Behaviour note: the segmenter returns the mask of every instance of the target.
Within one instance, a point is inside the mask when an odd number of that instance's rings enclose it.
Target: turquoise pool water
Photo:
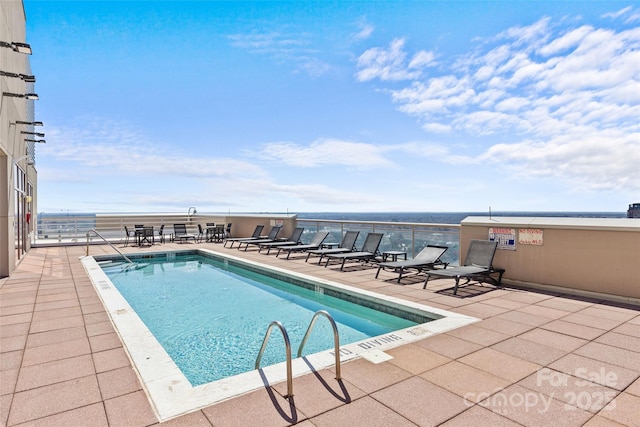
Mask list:
[[[253,370],[256,358],[268,325],[275,320],[281,321],[290,336],[293,357],[315,312],[322,309],[330,313],[338,325],[341,345],[351,343],[409,327],[432,320],[419,315],[381,308],[369,302],[317,285],[275,274],[265,275],[256,268],[246,268],[225,260],[193,253],[168,253],[133,260],[139,264],[138,268],[123,271],[121,267],[102,267],[112,282],[171,357],[188,380],[195,386]],[[329,322],[320,317],[304,349],[305,355],[333,348],[333,334]],[[283,362],[285,358],[284,343],[278,330],[274,330],[262,360],[261,366]]]

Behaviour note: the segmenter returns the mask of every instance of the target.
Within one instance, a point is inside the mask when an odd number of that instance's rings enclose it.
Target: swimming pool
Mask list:
[[[271,385],[286,380],[286,373],[283,362],[264,367],[260,372],[253,370],[200,385],[193,386],[136,312],[119,291],[97,262],[117,257],[98,257],[83,257],[82,262],[114,325],[159,419],[163,421],[231,397],[264,387],[265,377]],[[258,272],[327,294],[336,294],[345,299],[365,301],[377,311],[400,311],[426,319],[438,318],[428,323],[421,323],[341,346],[340,352],[343,363],[355,358],[363,357],[372,361],[385,350],[474,322],[478,319],[445,311],[351,287],[338,283],[269,266],[203,249],[165,253],[147,253],[143,255],[150,263],[153,257],[176,257],[184,255],[203,255],[223,264],[241,267],[252,274]],[[332,366],[335,362],[333,350],[324,350],[293,361],[293,377]],[[263,336],[267,325],[260,325],[256,327]],[[273,336],[272,341],[278,341],[282,338]],[[324,323],[321,319],[317,325]]]
[[[116,287],[189,380],[195,386],[253,370],[267,327],[274,320],[280,321],[286,329],[294,352],[298,347],[315,312],[322,310],[328,311],[337,324],[341,344],[349,344],[434,320],[440,316],[427,317],[399,310],[378,311],[364,300],[349,299],[335,291],[325,293],[323,288],[300,282],[294,283],[246,269],[218,258],[196,253],[187,252],[179,254],[159,254],[151,258],[132,258],[137,268],[103,265],[103,269]],[[305,355],[333,348],[334,338],[330,323],[322,321],[316,324],[305,346]],[[261,362],[261,367],[284,362],[286,353],[283,339],[274,339],[269,341]]]

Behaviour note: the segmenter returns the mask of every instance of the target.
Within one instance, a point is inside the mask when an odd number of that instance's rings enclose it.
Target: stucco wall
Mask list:
[[[471,239],[489,239],[489,228],[502,228],[515,229],[516,241],[514,250],[497,250],[494,260],[494,266],[507,269],[504,276],[505,283],[546,286],[552,288],[562,288],[568,292],[605,294],[624,299],[640,299],[640,219],[601,219],[563,218],[469,217],[462,221],[460,234],[461,246],[461,260],[463,260]],[[520,229],[531,229],[542,230],[543,245],[530,245],[518,243]]]

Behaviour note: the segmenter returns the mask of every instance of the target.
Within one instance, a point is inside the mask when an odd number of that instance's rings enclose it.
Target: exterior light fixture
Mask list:
[[[38,140],[32,139],[25,139],[25,142],[43,143],[45,143],[47,142],[43,139]]]
[[[0,71],[0,76],[15,78],[19,78],[23,80],[24,82],[29,83],[35,83],[36,79],[35,80],[35,76],[8,72],[2,71]]]
[[[0,47],[10,48],[16,52],[24,54],[32,54],[32,50],[29,44],[25,43],[17,42],[8,42],[0,41]]]
[[[34,93],[20,94],[5,92],[3,92],[3,96],[20,98],[24,98],[30,100],[37,100],[39,99],[38,95]]]
[[[27,125],[38,126],[43,126],[43,122],[39,121],[30,122],[24,121],[16,121],[15,124]]]
[[[43,138],[46,135],[43,133],[34,132],[26,131],[21,131],[21,134],[25,134],[32,135]]]
[[[187,215],[188,218],[190,219],[192,215],[196,214],[197,212],[196,208],[194,207],[189,207]]]

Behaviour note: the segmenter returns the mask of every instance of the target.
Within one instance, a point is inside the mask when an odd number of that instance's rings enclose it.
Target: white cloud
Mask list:
[[[373,33],[375,29],[376,28],[372,25],[368,23],[363,19],[362,21],[357,24],[358,30],[352,37],[356,40],[364,40],[369,38]]]
[[[433,65],[435,56],[432,52],[420,51],[415,54],[410,61],[407,61],[407,55],[403,48],[406,40],[400,38],[392,41],[387,49],[381,48],[372,48],[362,53],[358,59],[357,64],[359,70],[356,74],[357,81],[369,81],[375,79],[379,79],[383,81],[394,81],[415,79],[421,76],[423,68]]]
[[[307,146],[303,146],[289,142],[280,142],[265,144],[260,155],[269,159],[279,161],[292,166],[301,167],[315,167],[327,165],[339,165],[351,167],[359,170],[390,167],[392,163],[384,156],[384,148],[370,144],[332,139],[322,139],[312,143]]]
[[[609,29],[584,25],[573,27],[559,26],[547,16],[531,25],[509,28],[491,39],[485,40],[468,55],[452,59],[449,64],[439,61],[438,73],[425,77],[409,68],[406,59],[411,53],[404,51],[404,40],[396,39],[388,49],[373,48],[362,54],[357,79],[362,82],[377,78],[381,80],[410,80],[404,87],[387,89],[398,110],[415,117],[425,130],[434,134],[467,135],[470,141],[485,144],[487,134],[500,139],[484,150],[485,154],[475,158],[464,152],[445,155],[445,161],[492,161],[519,176],[560,178],[573,186],[590,190],[637,190],[640,186],[640,146],[638,118],[640,111],[640,28]],[[615,18],[628,16],[633,10],[626,8],[609,16]]]

